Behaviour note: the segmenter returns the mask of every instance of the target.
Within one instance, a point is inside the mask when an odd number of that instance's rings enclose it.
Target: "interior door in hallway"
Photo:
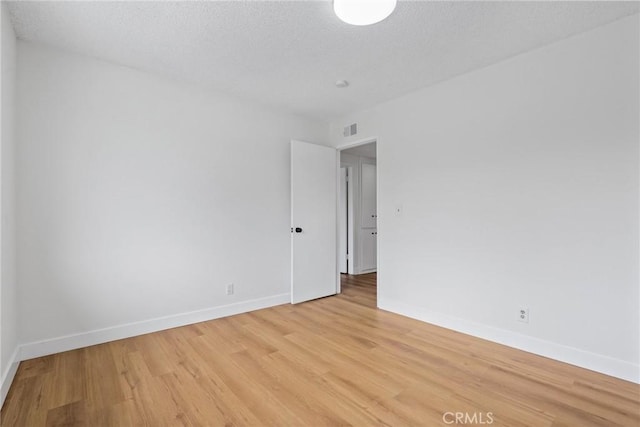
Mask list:
[[[373,164],[363,163],[361,171],[361,197],[362,205],[361,240],[361,272],[368,272],[376,271],[377,265],[377,187],[376,183],[377,175],[376,171],[377,167]]]

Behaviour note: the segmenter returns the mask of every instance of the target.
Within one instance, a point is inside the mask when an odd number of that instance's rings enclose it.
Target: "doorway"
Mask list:
[[[341,287],[342,291],[348,291],[342,287],[364,290],[373,288],[373,295],[376,295],[378,261],[377,260],[378,245],[377,238],[377,144],[375,140],[369,140],[359,144],[340,150],[340,173],[338,225],[339,235],[338,261]]]

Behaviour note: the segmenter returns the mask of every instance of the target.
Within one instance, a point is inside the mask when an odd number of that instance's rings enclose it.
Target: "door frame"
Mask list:
[[[371,143],[376,142],[376,165],[378,164],[378,149],[380,138],[376,137],[368,137],[359,140],[342,144],[336,146],[337,177],[336,196],[336,204],[339,204],[340,190],[340,177],[341,153],[343,150]],[[339,238],[339,231],[337,226],[336,228],[336,282],[337,294],[341,293],[341,280],[339,264],[339,259],[340,253],[338,240]],[[376,265],[376,272],[380,271],[380,242],[379,238],[377,242]],[[379,168],[376,166],[376,190],[379,194]],[[336,209],[336,220],[339,219],[340,212],[339,205]],[[376,211],[379,212],[379,197],[376,197]],[[379,233],[380,225],[378,220],[377,228]],[[377,291],[379,294],[379,286],[377,286]]]

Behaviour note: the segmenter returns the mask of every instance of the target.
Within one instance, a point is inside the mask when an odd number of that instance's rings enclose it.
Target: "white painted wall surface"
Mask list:
[[[18,238],[21,341],[26,344],[76,334],[58,345],[25,346],[25,357],[92,342],[81,335],[93,331],[96,341],[149,330],[144,321],[173,316],[203,310],[267,298],[288,301],[290,277],[289,143],[292,138],[322,143],[328,141],[328,125],[251,105],[142,72],[20,41],[18,45],[18,214]],[[226,284],[235,283],[235,295],[226,296]],[[112,335],[109,329],[124,325],[124,329]]]
[[[379,207],[379,305],[387,309],[639,382],[639,174],[639,27],[636,15],[379,105],[332,124],[332,139],[337,146],[370,137],[378,137]],[[358,122],[359,136],[351,138],[340,136],[343,125]],[[516,321],[519,306],[530,308],[530,324]],[[396,205],[403,205],[402,216],[393,215]]]
[[[16,40],[5,3],[1,3],[1,73],[1,133],[0,160],[1,188],[0,211],[1,215],[0,232],[1,245],[0,250],[0,340],[0,407],[3,402],[17,367],[16,355],[18,340],[17,297],[15,242],[15,208],[14,175],[15,149],[14,112],[16,65]]]

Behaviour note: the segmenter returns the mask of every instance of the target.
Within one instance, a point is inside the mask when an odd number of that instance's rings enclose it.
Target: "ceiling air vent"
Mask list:
[[[356,134],[357,134],[357,124],[355,123],[348,126],[344,127],[343,136],[346,137],[352,136]]]

